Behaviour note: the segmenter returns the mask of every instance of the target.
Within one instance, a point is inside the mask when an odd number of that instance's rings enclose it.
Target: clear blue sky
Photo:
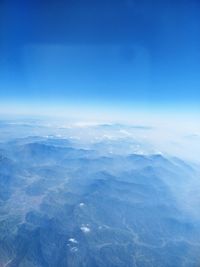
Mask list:
[[[120,104],[130,106],[138,105],[167,108],[172,105],[186,107],[200,105],[200,0],[194,0],[64,0],[0,0],[0,49],[1,53],[0,62],[0,103],[12,101],[22,103],[30,103],[39,101],[46,104],[52,102],[65,104],[78,102],[84,104],[107,103],[112,106]]]

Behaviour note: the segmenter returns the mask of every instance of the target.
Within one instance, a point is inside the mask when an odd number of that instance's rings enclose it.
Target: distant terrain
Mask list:
[[[0,267],[182,267],[200,267],[200,165],[182,159],[176,156],[167,154],[154,150],[152,145],[125,134],[122,139],[121,133],[126,133],[127,128],[121,125],[104,125],[86,128],[60,127],[58,132],[55,127],[43,127],[33,122],[29,125],[1,122],[0,147]],[[131,130],[140,131],[149,131],[148,127],[138,126]]]

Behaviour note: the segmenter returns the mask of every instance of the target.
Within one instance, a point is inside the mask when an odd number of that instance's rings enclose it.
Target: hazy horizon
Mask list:
[[[200,131],[200,0],[0,0],[0,267],[195,267],[200,266]]]
[[[68,1],[63,0],[55,1],[20,1],[9,0],[0,2],[1,21],[0,44],[1,57],[0,70],[2,74],[0,84],[0,113],[15,113],[51,115],[57,111],[58,115],[62,115],[62,110],[69,109],[76,113],[75,109],[88,113],[87,109],[99,113],[106,109],[120,114],[124,109],[130,112],[150,113],[168,113],[199,114],[200,90],[199,70],[200,66],[200,39],[199,35],[200,21],[199,13],[200,5],[198,0],[171,1],[122,0]]]

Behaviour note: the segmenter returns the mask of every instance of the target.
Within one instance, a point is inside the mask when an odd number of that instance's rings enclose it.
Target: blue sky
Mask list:
[[[27,1],[17,0],[1,0],[0,5],[0,47],[1,51],[0,64],[0,105],[15,103],[19,105],[27,104],[50,105],[82,105],[119,107],[125,106],[130,109],[136,107],[142,109],[162,109],[179,108],[190,111],[194,107],[198,108],[200,101],[200,4],[199,0],[80,0],[31,0]]]

